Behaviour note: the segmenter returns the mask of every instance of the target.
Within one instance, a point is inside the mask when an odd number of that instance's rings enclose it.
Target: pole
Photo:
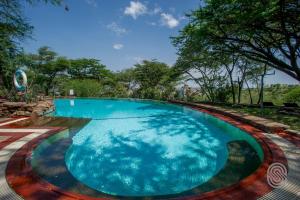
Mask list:
[[[275,75],[275,70],[271,73],[267,74],[266,71],[267,73],[267,65],[265,65],[264,72],[261,76],[261,89],[260,96],[261,94],[260,99],[261,100],[260,103],[261,114],[263,115],[263,114],[264,104],[263,106],[264,101],[263,96],[264,98],[263,94],[264,90],[264,77],[270,75]]]
[[[264,106],[263,103],[264,100],[263,99],[264,83],[264,78],[265,74],[261,75],[261,85],[260,100],[260,104],[261,112],[263,113]]]

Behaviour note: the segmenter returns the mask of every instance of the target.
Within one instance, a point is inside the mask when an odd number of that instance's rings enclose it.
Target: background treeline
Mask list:
[[[292,78],[300,82],[300,17],[299,0],[286,1],[282,0],[269,0],[265,1],[255,0],[250,1],[240,0],[230,0],[226,1],[212,0],[208,0],[203,2],[202,6],[188,14],[189,22],[181,31],[179,36],[172,38],[172,42],[178,50],[179,57],[175,67],[198,85],[201,92],[210,101],[230,101],[233,103],[240,103],[245,96],[245,92],[248,93],[248,103],[257,103],[261,102],[263,95],[263,85],[261,80],[276,69],[288,75]],[[292,101],[300,101],[299,96],[299,89],[292,89],[290,96],[287,100]],[[283,90],[277,87],[277,96],[284,95]]]
[[[17,68],[22,68],[27,72],[29,81],[28,96],[32,99],[39,95],[68,95],[70,89],[74,89],[76,97],[123,97],[157,99],[164,100],[172,98],[184,99],[191,101],[228,102],[235,104],[244,103],[256,104],[262,101],[263,91],[265,91],[264,100],[280,104],[285,101],[292,102],[300,102],[300,86],[275,85],[264,88],[261,80],[276,69],[288,75],[292,78],[300,81],[300,12],[298,0],[286,1],[277,0],[257,1],[232,0],[226,1],[210,0],[204,2],[203,6],[188,14],[189,22],[180,32],[178,36],[170,39],[178,51],[178,59],[173,67],[156,60],[146,60],[122,71],[114,72],[100,62],[100,60],[87,58],[71,59],[59,55],[49,47],[41,47],[34,55],[24,52],[20,43],[31,36],[33,28],[22,14],[22,6],[19,0],[0,0],[0,96],[15,100],[19,97],[12,84],[13,74]],[[62,0],[26,0],[30,4],[40,2],[61,5]]]
[[[182,72],[178,60],[177,64],[171,67],[164,63],[153,60],[140,62],[131,68],[116,72],[112,71],[98,60],[85,58],[74,59],[70,59],[60,56],[48,47],[40,47],[36,54],[20,54],[15,58],[19,64],[11,68],[11,72],[5,76],[5,80],[9,80],[6,87],[2,84],[0,95],[16,100],[17,96],[12,81],[14,71],[19,67],[26,71],[28,78],[28,95],[33,101],[35,96],[68,96],[71,89],[75,90],[75,95],[79,97],[104,97],[127,98],[155,99],[159,100],[175,99],[182,99],[190,101],[198,101],[247,103],[258,104],[260,100],[261,87],[260,80],[263,67],[247,68],[253,70],[250,74],[244,75],[238,70],[232,72],[232,78],[226,71],[226,67],[219,66],[215,68],[209,68],[202,74],[193,69],[193,72],[188,71]],[[299,102],[300,92],[300,86],[290,85],[275,84],[264,86],[264,100],[273,102],[278,105],[284,102]],[[211,77],[211,71],[208,70],[216,70],[215,74]],[[240,74],[245,77],[241,78],[244,83],[240,81]]]
[[[27,93],[33,97],[38,96],[68,96],[70,89],[74,90],[76,96],[81,97],[114,97],[125,98],[130,97],[134,98],[155,99],[169,99],[175,96],[175,88],[180,76],[175,73],[174,69],[163,63],[154,60],[148,61],[146,60],[129,69],[118,72],[114,72],[110,70],[98,60],[85,58],[73,59],[62,57],[48,47],[41,47],[36,54],[21,54],[16,57],[18,61],[19,65],[11,68],[11,72],[4,76],[5,80],[9,80],[7,84],[2,86],[2,96],[15,98],[16,92],[12,83],[13,74],[17,66],[26,71],[28,78],[28,89]]]

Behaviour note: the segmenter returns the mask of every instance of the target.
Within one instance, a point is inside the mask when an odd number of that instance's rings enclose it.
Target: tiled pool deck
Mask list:
[[[230,117],[224,113],[216,112],[211,108],[199,107],[195,105],[186,105],[196,109],[211,114],[240,128],[248,132],[258,139],[263,146],[266,158],[260,168],[250,176],[244,179],[239,183],[226,188],[206,193],[196,196],[187,197],[184,199],[281,199],[289,199],[293,200],[300,199],[300,136],[296,135],[292,135],[279,128],[275,128],[273,133],[266,133],[245,122],[245,119],[238,120],[239,117]],[[63,191],[53,185],[42,180],[34,174],[26,161],[32,150],[38,143],[48,136],[64,129],[63,127],[37,127],[15,128],[11,126],[12,123],[21,122],[27,118],[20,118],[18,119],[7,119],[0,121],[0,199],[6,200],[15,199],[98,199]],[[286,182],[276,189],[271,188],[267,182],[266,175],[268,166],[275,162],[279,162],[288,167],[288,177]]]

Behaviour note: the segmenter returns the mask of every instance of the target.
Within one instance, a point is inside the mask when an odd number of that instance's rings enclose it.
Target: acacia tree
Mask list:
[[[236,96],[234,78],[234,74],[236,70],[236,66],[239,60],[239,56],[235,54],[230,55],[225,57],[223,57],[223,60],[227,58],[227,61],[224,62],[224,60],[222,63],[224,66],[228,74],[230,84],[231,88],[232,100],[234,105],[236,102]],[[222,55],[223,54],[219,55],[222,56]]]
[[[250,1],[242,0],[228,0],[224,1],[216,0],[206,0],[204,6],[193,12],[189,16],[191,21],[182,31],[180,35],[175,41],[179,46],[188,43],[202,46],[203,45],[216,48],[226,46],[224,50],[230,53],[238,53],[252,60],[265,64],[283,72],[300,81],[300,12],[298,0],[265,0],[267,1],[255,0]]]
[[[145,60],[141,63],[135,65],[132,75],[136,84],[135,96],[139,98],[156,99],[168,99],[172,94],[175,90],[175,86],[178,79],[177,75],[167,64],[159,62],[155,60],[149,61]]]
[[[135,79],[134,76],[134,69],[132,68],[128,68],[130,69],[127,69],[120,71],[115,74],[116,76],[116,81],[120,84],[126,89],[128,97],[132,95],[134,90],[136,89],[138,84]]]
[[[99,60],[95,59],[92,59],[83,58],[79,59],[75,59],[70,61],[70,66],[68,69],[68,74],[73,78],[80,79],[89,78],[87,79],[92,79],[101,80],[109,76],[110,71],[108,69],[107,70],[105,65],[101,64]]]
[[[182,51],[176,63],[175,68],[182,73],[186,74],[190,77],[189,79],[194,81],[200,88],[200,91],[207,97],[209,101],[214,102],[218,101],[223,102],[227,101],[228,97],[229,89],[227,82],[228,76],[224,67],[224,59],[218,55],[206,49],[202,49],[201,51]]]
[[[38,49],[38,54],[31,54],[27,56],[27,65],[29,69],[33,71],[36,76],[36,83],[39,84],[43,85],[46,95],[49,95],[49,91],[54,88],[55,80],[56,77],[61,74],[66,74],[66,70],[68,69],[70,65],[70,61],[64,57],[62,57],[58,56],[56,52],[53,51],[48,47],[45,46]]]
[[[259,65],[255,62],[252,61],[252,62],[248,59],[244,57],[240,56],[238,61],[236,65],[235,75],[237,92],[237,104],[240,104],[241,102],[241,98],[244,87],[245,83],[246,84],[249,96],[250,102],[251,105],[253,102],[251,90],[249,86],[249,85],[248,81],[254,78],[259,79],[259,78],[261,74],[257,74],[258,71],[261,71],[258,69],[262,69],[261,65]]]

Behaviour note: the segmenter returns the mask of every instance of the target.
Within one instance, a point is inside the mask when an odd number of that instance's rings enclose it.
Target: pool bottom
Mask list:
[[[230,186],[202,194],[197,194],[193,196],[189,196],[193,199],[210,200],[222,199],[224,200],[239,199],[257,199],[272,191],[272,189],[266,180],[266,176],[267,170],[271,163],[278,162],[283,163],[287,168],[287,160],[282,150],[273,142],[266,137],[264,135],[262,131],[250,125],[224,115],[211,112],[203,109],[198,109],[202,112],[205,112],[237,127],[247,132],[257,140],[262,149],[264,156],[262,163],[257,170],[247,177],[235,184]],[[17,194],[21,195],[23,198],[27,199],[78,199],[95,200],[94,197],[66,191],[42,179],[33,172],[31,165],[27,162],[36,146],[57,132],[57,129],[52,130],[32,140],[17,151],[10,160],[7,166],[6,173],[6,178],[11,188],[13,188]],[[176,199],[180,199],[182,197],[178,195]],[[17,168],[14,166],[21,166]]]
[[[96,197],[124,198],[133,199],[134,197],[114,196],[103,193],[93,189],[85,185],[74,178],[67,168],[65,162],[63,152],[68,148],[72,141],[71,139],[76,132],[65,132],[59,133],[51,137],[44,141],[42,146],[38,146],[34,152],[39,154],[31,164],[32,164],[34,172],[38,174],[43,179],[60,188],[65,191]],[[227,147],[229,154],[226,164],[220,172],[208,181],[197,187],[187,191],[175,194],[159,196],[152,196],[146,198],[158,199],[163,198],[180,197],[199,194],[226,187],[238,182],[249,175],[258,168],[261,162],[255,150],[247,142],[240,140],[232,141],[227,144]],[[142,197],[135,197],[137,199]]]

